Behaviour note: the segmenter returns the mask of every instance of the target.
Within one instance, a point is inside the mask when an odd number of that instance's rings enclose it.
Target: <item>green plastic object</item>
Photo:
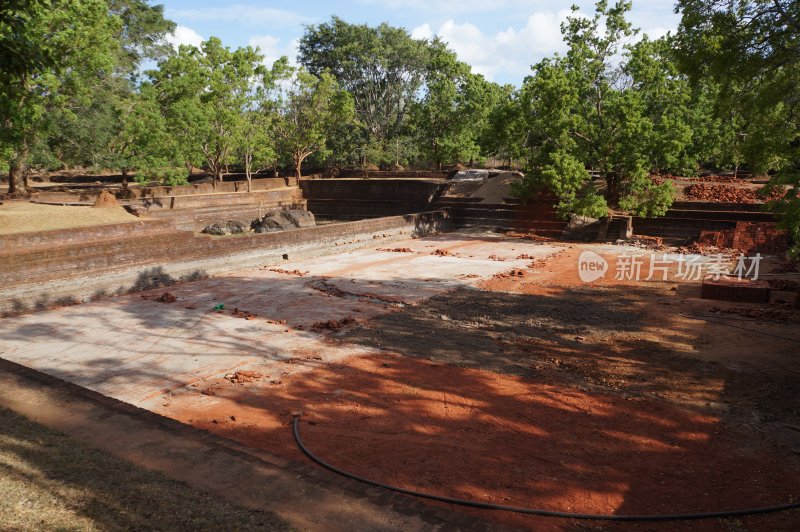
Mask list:
[[[225,307],[224,304],[218,304],[212,309],[215,311],[219,311],[224,310]]]

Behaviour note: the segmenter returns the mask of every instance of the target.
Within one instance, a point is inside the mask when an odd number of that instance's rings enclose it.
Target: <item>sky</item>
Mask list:
[[[594,11],[594,1],[580,0],[355,0],[348,2],[318,0],[229,2],[210,0],[155,0],[165,5],[165,15],[179,25],[170,40],[175,44],[197,44],[211,36],[219,37],[225,45],[233,48],[249,45],[259,47],[268,65],[284,54],[294,61],[298,41],[306,26],[327,22],[334,14],[351,23],[376,25],[382,22],[406,28],[415,38],[430,38],[437,35],[447,42],[461,60],[471,65],[474,72],[482,74],[492,81],[519,85],[530,71],[530,66],[545,57],[564,50],[559,25],[569,13],[571,4],[577,4],[583,13],[590,14]],[[680,18],[673,11],[674,0],[633,0],[633,8],[628,16],[634,25],[652,37],[658,37],[676,29]]]

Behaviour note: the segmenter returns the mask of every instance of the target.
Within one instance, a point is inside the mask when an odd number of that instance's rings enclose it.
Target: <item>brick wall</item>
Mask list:
[[[73,303],[173,282],[283,262],[341,252],[368,246],[379,246],[417,234],[429,234],[447,229],[446,213],[433,212],[327,225],[275,233],[220,237],[198,235],[188,231],[166,230],[164,224],[159,222],[122,224],[130,227],[104,226],[78,231],[83,238],[79,239],[68,231],[55,232],[46,243],[39,236],[39,244],[28,248],[21,245],[21,235],[0,238],[0,315],[14,314],[61,304]]]
[[[705,244],[712,245],[723,248],[737,249],[747,253],[781,254],[786,252],[788,245],[788,236],[786,231],[780,230],[775,223],[767,222],[736,222],[736,228],[718,231],[701,231],[699,242]]]

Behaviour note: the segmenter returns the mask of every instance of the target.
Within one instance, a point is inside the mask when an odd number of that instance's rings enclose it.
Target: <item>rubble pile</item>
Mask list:
[[[710,202],[729,203],[750,204],[757,203],[759,199],[754,190],[727,185],[715,185],[703,183],[697,183],[685,187],[684,192],[685,196],[690,199],[707,201]]]
[[[378,248],[377,251],[385,252],[402,253],[413,253],[413,250],[409,248],[405,247],[401,248]]]
[[[317,332],[325,330],[338,330],[346,326],[351,325],[356,323],[355,319],[351,317],[347,317],[341,320],[329,320],[326,322],[317,322],[312,325],[311,330]]]
[[[225,375],[225,379],[235,384],[250,383],[262,378],[263,376],[262,374],[254,371],[246,370],[239,370],[232,374]]]

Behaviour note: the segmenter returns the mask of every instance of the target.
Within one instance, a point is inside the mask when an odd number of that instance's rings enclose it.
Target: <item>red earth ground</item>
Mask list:
[[[787,503],[800,496],[800,443],[797,344],[686,317],[677,312],[695,314],[733,305],[699,300],[697,284],[601,282],[590,288],[581,285],[574,267],[580,248],[565,248],[563,253],[537,269],[484,281],[480,290],[458,290],[330,336],[332,342],[355,342],[385,349],[381,356],[357,357],[290,376],[266,375],[251,382],[219,379],[173,397],[160,413],[291,460],[304,461],[291,434],[292,412],[303,411],[301,428],[304,441],[314,452],[338,467],[387,483],[442,495],[503,504],[574,512],[620,514],[694,512]],[[664,523],[616,523],[544,518],[505,512],[464,509],[488,521],[534,530],[675,530],[794,530],[800,528],[799,511],[738,519]],[[800,337],[796,313],[789,324],[761,323],[755,328]],[[315,365],[316,354],[287,362]]]

